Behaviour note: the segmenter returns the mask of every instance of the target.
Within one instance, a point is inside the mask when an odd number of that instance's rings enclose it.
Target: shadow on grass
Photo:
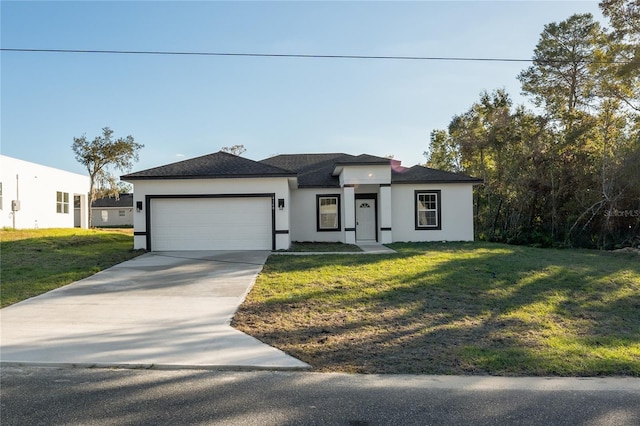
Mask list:
[[[238,328],[307,362],[319,370],[374,373],[487,374],[525,375],[640,375],[640,263],[633,258],[586,251],[562,251],[477,243],[396,245],[397,255],[365,256],[326,256],[290,259],[271,258],[252,293],[236,315],[235,322]]]

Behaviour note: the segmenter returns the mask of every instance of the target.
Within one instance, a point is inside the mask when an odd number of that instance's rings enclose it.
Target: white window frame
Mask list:
[[[316,207],[317,229],[318,232],[335,231],[341,231],[340,206],[340,194],[316,194]],[[323,216],[335,215],[332,226],[326,226],[326,221],[323,221]],[[323,207],[330,207],[331,205],[335,206],[335,211],[331,212],[327,211],[323,212]],[[322,205],[324,200],[330,200],[335,201],[335,203]]]
[[[67,192],[60,191],[56,191],[56,213],[65,214],[69,214],[69,193]]]
[[[415,230],[440,230],[442,225],[441,222],[441,190],[415,190]],[[425,216],[428,223],[421,223],[421,212],[433,213],[432,218],[435,219],[435,223],[429,223],[429,216]],[[421,200],[421,196],[427,196],[431,199],[426,201]]]

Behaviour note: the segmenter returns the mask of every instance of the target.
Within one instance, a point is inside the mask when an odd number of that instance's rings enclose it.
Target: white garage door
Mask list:
[[[244,198],[152,199],[151,204],[151,248],[155,251],[180,250],[272,250],[272,221],[271,198],[261,197],[248,197]]]

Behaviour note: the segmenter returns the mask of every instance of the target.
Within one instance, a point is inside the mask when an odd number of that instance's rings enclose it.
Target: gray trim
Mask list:
[[[381,226],[380,231],[392,231],[392,228],[390,227],[382,227]]]
[[[275,234],[289,234],[289,230],[275,230]]]

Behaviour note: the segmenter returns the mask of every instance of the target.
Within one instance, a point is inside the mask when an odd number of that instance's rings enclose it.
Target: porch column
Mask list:
[[[353,186],[344,186],[343,191],[344,220],[345,238],[345,244],[355,244],[356,239],[355,238],[356,231],[355,224],[355,192]]]
[[[379,189],[380,227],[380,243],[385,244],[393,242],[392,235],[392,214],[391,191],[391,186],[388,184],[381,184]]]

